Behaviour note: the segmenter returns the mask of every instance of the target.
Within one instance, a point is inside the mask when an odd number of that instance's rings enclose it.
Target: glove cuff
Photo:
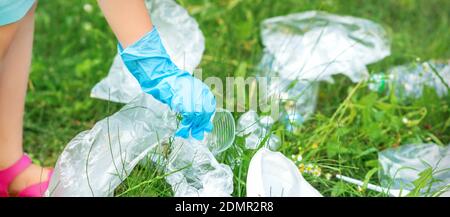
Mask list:
[[[152,30],[144,35],[138,40],[124,49],[120,43],[118,43],[118,51],[120,55],[130,61],[134,60],[138,60],[142,58],[150,58],[154,57],[170,59],[169,55],[168,55],[166,50],[163,45],[158,31],[155,25]]]

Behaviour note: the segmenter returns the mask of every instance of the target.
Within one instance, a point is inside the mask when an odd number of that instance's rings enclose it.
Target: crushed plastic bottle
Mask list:
[[[391,68],[386,74],[374,74],[369,81],[369,89],[382,93],[392,91],[389,89],[393,89],[396,96],[404,98],[418,98],[422,96],[424,87],[428,87],[433,88],[440,97],[442,97],[448,94],[448,87],[450,87],[450,64],[446,63],[440,63],[436,61],[427,61],[429,62],[407,64]]]
[[[322,197],[322,195],[304,179],[300,172],[293,162],[279,152],[272,152],[266,148],[262,148],[252,157],[249,167],[247,177],[247,197]]]
[[[206,146],[202,145],[197,141],[187,141],[176,137],[173,144],[173,148],[169,157],[169,162],[167,168],[167,173],[171,175],[166,177],[166,181],[171,185],[176,197],[221,197],[230,196],[233,191],[233,173],[228,165],[218,163],[213,154],[208,149]]]
[[[431,183],[431,192],[428,193],[435,193],[441,190],[446,186],[450,186],[450,146],[442,147],[435,144],[409,144],[407,145],[402,145],[397,148],[392,148],[379,152],[378,157],[380,167],[379,174],[381,185],[386,188],[393,189],[403,189],[411,191],[415,188],[413,182],[419,178],[419,174],[426,169],[431,167],[434,171],[432,175],[434,179],[441,181]],[[442,196],[450,196],[450,189],[448,189]],[[421,194],[425,195],[427,192],[422,191]]]
[[[146,4],[149,9],[153,24],[157,27],[162,39],[164,45],[171,58],[178,67],[192,73],[201,61],[205,46],[205,39],[195,19],[189,16],[188,12],[173,0],[146,0]],[[138,83],[124,65],[120,57],[116,55],[112,65],[107,76],[94,86],[91,92],[91,97],[122,103],[128,103],[138,95],[142,91]]]
[[[165,105],[158,102],[147,94],[142,94],[133,101],[114,114],[96,123],[94,127],[90,130],[82,132],[70,141],[59,157],[46,195],[60,197],[83,197],[90,196],[101,197],[112,196],[116,187],[128,176],[138,162],[152,152],[158,152],[174,133],[177,127],[176,115]]]
[[[267,19],[262,22],[262,29],[261,33],[262,39],[265,49],[265,55],[262,62],[270,62],[270,68],[274,71],[283,79],[290,80],[325,81],[332,81],[332,75],[341,73],[347,76],[354,82],[358,82],[369,77],[368,76],[366,65],[379,61],[390,54],[390,44],[385,31],[380,25],[368,20],[349,16],[339,16],[320,11],[309,11],[277,17]]]
[[[267,135],[270,131],[271,126],[273,125],[274,121],[270,116],[264,116],[260,117],[255,111],[251,110],[241,115],[238,120],[236,130],[236,135],[241,137],[245,137],[245,147],[248,149],[257,149]],[[272,150],[277,150],[281,145],[279,137],[273,134],[271,134],[264,145],[264,146],[268,147]]]

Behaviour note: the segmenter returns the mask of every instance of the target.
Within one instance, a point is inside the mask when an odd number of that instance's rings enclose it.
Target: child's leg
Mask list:
[[[0,27],[0,57],[2,57],[0,60],[0,169],[7,167],[17,161],[23,155],[22,142],[22,120],[24,111],[24,100],[26,89],[26,85],[28,77],[28,72],[31,56],[30,56],[33,26],[28,20],[31,19],[27,16],[20,21],[4,26]]]
[[[143,36],[150,31],[151,31],[153,26],[148,13],[144,0],[129,0],[125,1],[121,0],[98,0],[98,3],[107,21],[121,44],[124,48],[130,45],[141,38]]]
[[[0,42],[3,49],[7,48],[0,62],[0,169],[7,168],[18,160],[23,155],[23,147],[22,138],[23,124],[24,108],[27,85],[32,52],[34,25],[34,6],[23,19],[12,25],[17,25],[15,34],[4,38],[11,38],[9,45],[4,41]],[[11,185],[10,189],[13,194],[31,184],[40,182],[41,178],[41,174],[46,175],[48,171],[43,171],[40,167],[33,165],[17,177]],[[3,29],[0,29],[0,35],[4,35]]]

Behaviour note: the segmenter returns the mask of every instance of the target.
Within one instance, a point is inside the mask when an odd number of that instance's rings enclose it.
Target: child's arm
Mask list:
[[[144,0],[98,0],[98,3],[106,19],[122,46],[125,48],[127,47],[139,39],[151,30],[153,26],[146,7]]]

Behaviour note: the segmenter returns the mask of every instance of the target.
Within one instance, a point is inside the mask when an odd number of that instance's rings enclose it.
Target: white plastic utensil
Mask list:
[[[403,189],[390,189],[375,185],[368,183],[367,185],[367,189],[368,189],[382,193],[386,193],[394,197],[400,197],[408,195],[410,192],[410,191]],[[337,178],[346,182],[354,184],[362,187],[363,185],[364,187],[364,182],[345,176],[344,176],[337,174],[336,177]]]

